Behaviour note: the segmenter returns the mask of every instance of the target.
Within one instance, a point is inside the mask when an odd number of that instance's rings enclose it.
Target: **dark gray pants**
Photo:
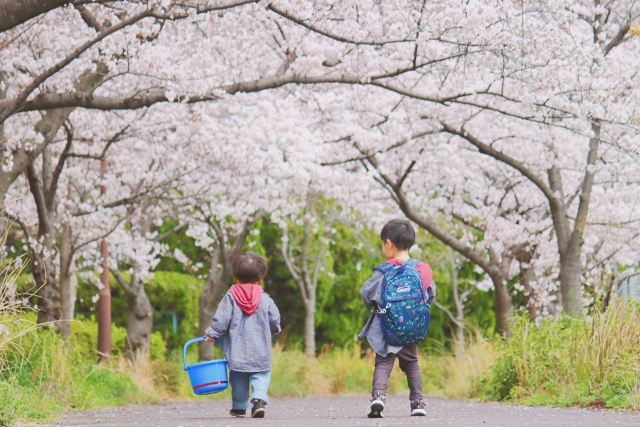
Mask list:
[[[399,365],[402,371],[406,374],[410,393],[410,400],[419,400],[423,399],[422,388],[422,378],[418,361],[418,344],[404,346],[398,354],[393,353],[389,353],[387,357],[383,357],[376,353],[375,362],[375,369],[373,377],[373,392],[379,392],[386,395],[386,386],[396,358],[399,358]]]

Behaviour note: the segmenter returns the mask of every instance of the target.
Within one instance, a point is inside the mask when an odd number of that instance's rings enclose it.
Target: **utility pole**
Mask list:
[[[103,239],[100,244],[102,259],[102,266],[101,281],[103,288],[99,291],[98,308],[98,350],[100,357],[104,360],[108,360],[111,355],[111,295],[109,285],[109,272],[108,261],[109,253],[107,240]],[[106,153],[101,160],[101,170],[103,179],[107,170]],[[101,185],[101,193],[104,197],[106,193],[106,185]]]

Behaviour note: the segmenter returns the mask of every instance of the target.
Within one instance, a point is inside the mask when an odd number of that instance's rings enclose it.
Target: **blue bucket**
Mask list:
[[[190,344],[197,342],[204,341],[206,337],[198,337],[186,342],[183,349],[184,370],[188,372],[194,394],[203,395],[221,392],[228,387],[227,359],[221,359],[202,362],[187,366],[187,360],[186,356],[187,348]],[[216,341],[223,347],[223,342],[216,337]]]

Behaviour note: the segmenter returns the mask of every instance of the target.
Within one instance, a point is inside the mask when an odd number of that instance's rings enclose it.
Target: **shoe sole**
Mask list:
[[[251,418],[264,418],[265,414],[265,409],[261,408],[258,409],[257,409],[251,414]]]
[[[384,409],[384,405],[380,403],[373,403],[371,406],[371,411],[368,415],[368,418],[383,418],[383,416],[382,412]]]
[[[240,415],[242,414],[235,414],[231,412],[228,413],[233,416],[238,418],[242,418],[246,417],[246,414]]]
[[[426,416],[426,411],[421,409],[417,409],[411,412],[411,416]]]

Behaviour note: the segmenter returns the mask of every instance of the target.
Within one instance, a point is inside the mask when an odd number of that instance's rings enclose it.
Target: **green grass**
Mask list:
[[[555,406],[586,406],[612,408],[640,409],[640,305],[619,300],[603,314],[599,313],[587,318],[576,318],[562,317],[556,322],[546,319],[539,328],[522,318],[516,319],[512,334],[498,350],[499,356],[485,380],[482,396],[492,400],[510,400],[525,404]]]
[[[478,331],[470,331],[465,354],[457,355],[442,349],[436,354],[422,354],[421,359],[425,391],[448,397],[459,397],[550,406],[574,406],[640,409],[640,305],[622,302],[614,304],[606,313],[583,319],[563,317],[556,321],[547,320],[536,326],[523,317],[515,320],[511,336],[505,340],[488,341]],[[17,422],[49,420],[67,411],[177,399],[231,399],[229,390],[213,396],[197,397],[193,394],[178,351],[167,356],[159,340],[153,358],[132,363],[121,356],[117,347],[110,364],[97,364],[95,323],[89,320],[74,323],[70,344],[66,343],[49,328],[41,328],[15,337],[9,351],[3,352],[0,374],[0,427],[13,425]],[[342,347],[324,346],[318,358],[309,357],[298,350],[279,341],[274,347],[270,395],[274,397],[369,393],[375,355],[355,340]],[[407,393],[406,379],[396,365],[388,384],[388,393]],[[13,323],[15,327],[28,328],[34,314],[23,315]],[[125,331],[115,328],[114,345],[118,346]],[[188,358],[195,362],[197,348],[193,345]]]
[[[82,352],[68,347],[62,339],[49,329],[42,329],[24,336],[20,343],[24,351],[9,354],[6,361],[8,368],[0,372],[0,399],[3,403],[0,413],[0,426],[9,425],[16,421],[41,421],[49,419],[70,409],[84,410],[98,407],[122,405],[154,401],[153,397],[141,392],[129,373],[116,366],[97,364],[95,359],[87,358]]]

